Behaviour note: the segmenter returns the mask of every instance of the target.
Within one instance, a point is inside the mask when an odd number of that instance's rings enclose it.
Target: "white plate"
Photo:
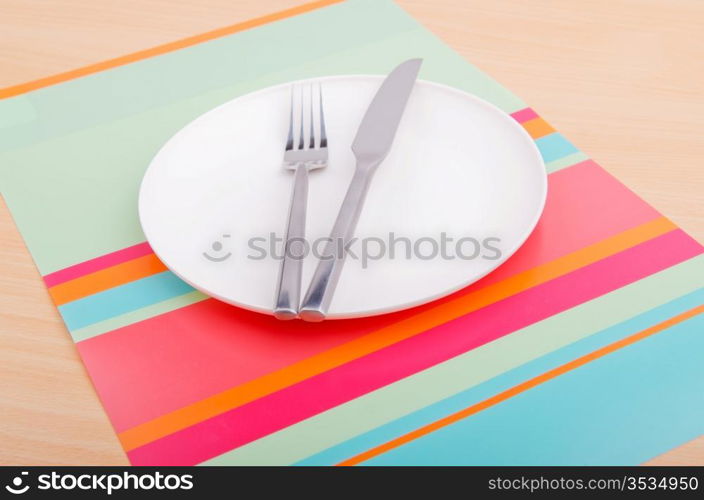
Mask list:
[[[329,312],[329,318],[361,317],[400,310],[436,299],[470,284],[499,266],[518,249],[534,228],[543,209],[547,186],[544,164],[534,142],[519,124],[494,106],[470,94],[429,82],[417,81],[390,152],[373,179],[356,234],[366,239],[369,257],[379,253],[381,239],[388,249],[384,258],[362,261],[360,240],[351,247],[357,258],[348,257]],[[144,176],[139,197],[139,210],[142,227],[157,256],[178,276],[206,294],[247,309],[271,314],[279,261],[268,252],[271,234],[284,235],[293,175],[281,166],[287,129],[291,83],[244,95],[204,114],[177,133],[156,155]],[[341,76],[311,80],[322,84],[330,153],[329,167],[311,172],[306,235],[311,242],[328,235],[355,167],[350,146],[364,112],[383,79],[379,76]],[[311,253],[304,263],[302,295],[310,279],[317,259]],[[460,238],[472,238],[479,242],[479,256],[469,259],[476,251],[474,241]],[[444,257],[440,255],[443,231],[446,235]],[[502,256],[494,260],[496,252],[488,247],[498,248]],[[391,245],[396,249],[393,259],[388,251]]]

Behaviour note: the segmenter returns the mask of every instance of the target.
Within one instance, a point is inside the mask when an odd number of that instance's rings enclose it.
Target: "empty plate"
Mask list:
[[[332,319],[358,317],[391,312],[434,300],[466,286],[500,266],[518,249],[534,228],[544,207],[547,185],[545,167],[535,143],[518,123],[494,106],[470,94],[427,81],[417,81],[390,152],[375,174],[328,316]],[[288,129],[291,89],[305,88],[309,83],[322,85],[329,150],[329,167],[311,172],[308,205],[306,254],[303,275],[304,293],[356,165],[350,147],[358,126],[384,76],[336,76],[275,86],[236,98],[202,115],[173,136],[152,160],[143,180],[139,197],[139,213],[144,232],[156,254],[172,272],[202,292],[239,307],[271,314],[280,262],[293,176],[281,166]]]

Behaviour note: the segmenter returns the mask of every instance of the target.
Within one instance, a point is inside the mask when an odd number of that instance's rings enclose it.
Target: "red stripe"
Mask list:
[[[501,281],[513,275],[551,261],[661,216],[657,211],[591,159],[548,175],[548,194],[544,211],[538,224],[528,240],[505,264],[485,277],[473,287],[468,287],[457,294],[468,293],[480,287]]]
[[[281,368],[437,305],[589,245],[658,217],[659,214],[591,161],[550,175],[547,205],[538,227],[528,241],[507,263],[479,282],[439,301],[396,314],[351,321],[337,321],[311,325],[294,322],[281,323],[263,315],[252,313],[209,300],[168,313],[80,342],[78,347],[93,381],[118,432],[122,431],[199,400]]]
[[[194,465],[396,381],[501,337],[683,261],[702,252],[702,246],[680,230],[676,230],[482,309],[270,395],[133,450],[127,454],[134,465]]]
[[[47,275],[43,277],[46,286],[51,287],[109,267],[153,253],[151,248],[147,242],[139,244],[122,249],[66,268]]]
[[[297,321],[284,323],[269,316],[236,308],[214,299],[209,299],[78,343],[78,348],[115,428],[119,432],[209,395],[214,394],[361,336],[400,319],[395,315],[322,323],[313,325]]]

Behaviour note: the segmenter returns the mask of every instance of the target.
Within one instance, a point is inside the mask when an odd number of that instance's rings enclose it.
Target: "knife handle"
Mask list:
[[[299,313],[300,318],[306,321],[315,322],[322,321],[326,316],[344,265],[346,254],[345,248],[352,238],[364,203],[374,169],[371,165],[365,168],[358,166],[351,181],[329,238],[322,253],[311,282],[302,303]]]
[[[294,183],[284,244],[284,253],[280,268],[275,301],[274,314],[276,318],[286,320],[295,318],[298,314],[300,298],[301,276],[303,261],[303,248],[305,235],[306,213],[308,190],[308,169],[306,165],[300,164],[295,167]]]

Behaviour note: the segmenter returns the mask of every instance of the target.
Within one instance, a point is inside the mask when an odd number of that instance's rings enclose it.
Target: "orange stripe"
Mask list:
[[[11,97],[56,84],[102,71],[170,52],[235,33],[311,11],[340,2],[343,0],[318,0],[274,13],[172,42],[97,63],[36,80],[0,89],[0,99]]]
[[[500,403],[528,390],[595,360],[639,341],[704,312],[704,304],[640,332],[599,349],[540,375],[485,400],[411,432],[341,462],[336,465],[347,466],[356,465],[454,423]]]
[[[49,293],[57,306],[133,281],[165,271],[167,267],[153,254],[149,254],[130,261],[125,262],[54,286],[49,289]]]
[[[675,225],[665,218],[658,218],[545,264],[518,274],[447,302],[344,344],[238,386],[229,389],[129,429],[119,434],[123,447],[128,451],[269,394],[423,332],[461,316],[592,263],[675,229]]]
[[[544,119],[539,117],[525,122],[521,124],[533,139],[537,139],[544,136],[552,133],[556,131],[552,126],[547,123]]]

